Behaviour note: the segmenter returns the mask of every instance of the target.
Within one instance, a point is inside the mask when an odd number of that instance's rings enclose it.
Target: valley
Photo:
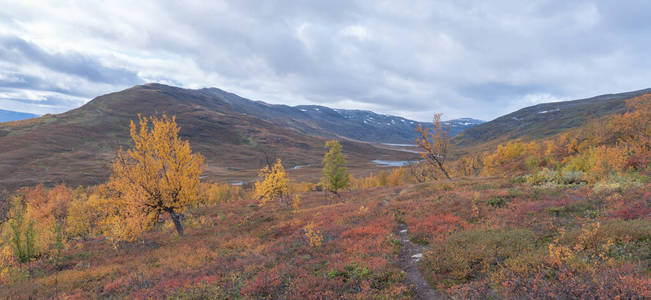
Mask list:
[[[310,300],[555,299],[651,299],[651,42],[651,1],[426,1],[258,1],[254,0],[186,1],[125,0],[21,1],[2,1],[0,13],[0,299],[19,300],[50,299]]]

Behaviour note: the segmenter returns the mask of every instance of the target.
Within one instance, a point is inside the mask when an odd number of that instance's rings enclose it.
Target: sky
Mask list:
[[[217,87],[250,99],[288,105],[315,104],[348,109],[366,109],[428,122],[435,112],[444,113],[444,119],[467,117],[489,120],[521,108],[539,103],[583,98],[604,94],[651,88],[651,1],[520,1],[430,1],[337,1],[267,1],[263,0],[211,1],[24,1],[0,0],[0,109],[42,114],[63,112],[80,106],[97,96],[148,82],[156,82],[188,88]]]

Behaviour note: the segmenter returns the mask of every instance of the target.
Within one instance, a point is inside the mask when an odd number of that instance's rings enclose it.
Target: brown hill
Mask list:
[[[323,153],[323,144],[326,138],[310,135],[252,115],[242,111],[229,102],[212,96],[204,90],[189,90],[157,84],[147,84],[98,97],[79,108],[59,115],[47,115],[33,119],[0,124],[0,185],[11,188],[39,183],[54,184],[61,182],[72,184],[96,184],[106,180],[110,163],[119,147],[128,147],[130,142],[128,127],[129,121],[136,119],[139,113],[144,115],[161,114],[176,115],[182,137],[189,140],[193,149],[206,157],[204,173],[207,178],[233,182],[252,179],[255,175],[255,171],[263,165],[263,149],[269,149],[282,159],[287,168],[306,165],[313,167],[296,170],[303,176],[318,176],[318,166]],[[349,155],[352,169],[361,170],[369,166],[372,159],[398,159],[413,158],[413,154],[396,151],[353,140],[343,139],[344,151]],[[287,122],[303,122],[300,120],[287,120]]]
[[[491,121],[471,127],[452,139],[452,143],[456,154],[462,154],[488,150],[498,145],[514,139],[532,140],[545,138],[570,129],[582,126],[590,119],[596,119],[607,114],[621,113],[625,110],[626,100],[645,94],[651,94],[651,89],[647,89],[624,93],[603,95],[585,99],[550,103],[544,103],[524,108]]]

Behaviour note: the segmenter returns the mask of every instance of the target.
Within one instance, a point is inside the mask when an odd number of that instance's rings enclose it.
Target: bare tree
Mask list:
[[[441,114],[438,113],[434,115],[432,128],[424,127],[420,124],[416,130],[420,135],[416,140],[417,144],[425,151],[420,153],[425,160],[427,162],[435,168],[439,168],[447,178],[452,180],[444,166],[450,142],[449,131],[449,125],[444,127],[441,122]]]

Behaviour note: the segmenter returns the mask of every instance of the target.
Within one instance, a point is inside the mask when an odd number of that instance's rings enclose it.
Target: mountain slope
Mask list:
[[[6,122],[20,120],[28,119],[38,117],[38,115],[27,113],[19,112],[4,110],[0,110],[0,122]]]
[[[460,118],[458,119],[454,119],[442,122],[444,126],[448,126],[450,131],[450,137],[454,137],[460,134],[467,129],[485,123],[485,121],[469,118]],[[425,126],[432,124],[430,123],[425,123]]]
[[[470,128],[454,138],[452,142],[457,151],[464,151],[469,148],[480,148],[485,149],[500,143],[516,138],[531,139],[545,138],[563,131],[583,125],[587,120],[609,114],[620,113],[625,109],[626,100],[645,94],[651,94],[651,89],[647,89],[624,93],[603,95],[585,99],[541,104],[527,107],[485,123]]]
[[[283,105],[273,105],[258,101],[253,101],[216,88],[209,88],[198,91],[222,100],[232,105],[232,110],[244,113],[294,129],[304,133],[329,137],[336,136],[341,136],[368,142],[385,143],[402,143],[406,144],[413,143],[416,136],[415,128],[420,124],[428,127],[432,123],[423,123],[395,116],[374,113],[370,111],[337,109],[314,105],[291,106]],[[451,136],[456,135],[466,129],[483,122],[479,120],[464,118],[444,122],[450,125]]]
[[[323,153],[324,138],[307,134],[258,117],[253,113],[243,113],[241,107],[200,90],[189,90],[157,84],[148,84],[98,97],[80,108],[58,115],[46,115],[39,118],[0,124],[0,184],[11,187],[42,182],[52,184],[64,181],[73,184],[94,184],[102,182],[107,178],[110,162],[118,148],[129,146],[128,124],[140,113],[147,115],[164,113],[176,116],[183,138],[190,140],[193,150],[207,157],[204,173],[209,178],[227,180],[251,179],[262,165],[262,152],[271,149],[281,158],[287,167],[310,164],[314,165],[314,176],[318,176],[318,166]],[[376,147],[370,144],[343,139],[345,152],[350,156],[351,166],[370,164],[372,159],[404,159],[411,154]],[[299,119],[294,119],[287,122],[305,123]]]

